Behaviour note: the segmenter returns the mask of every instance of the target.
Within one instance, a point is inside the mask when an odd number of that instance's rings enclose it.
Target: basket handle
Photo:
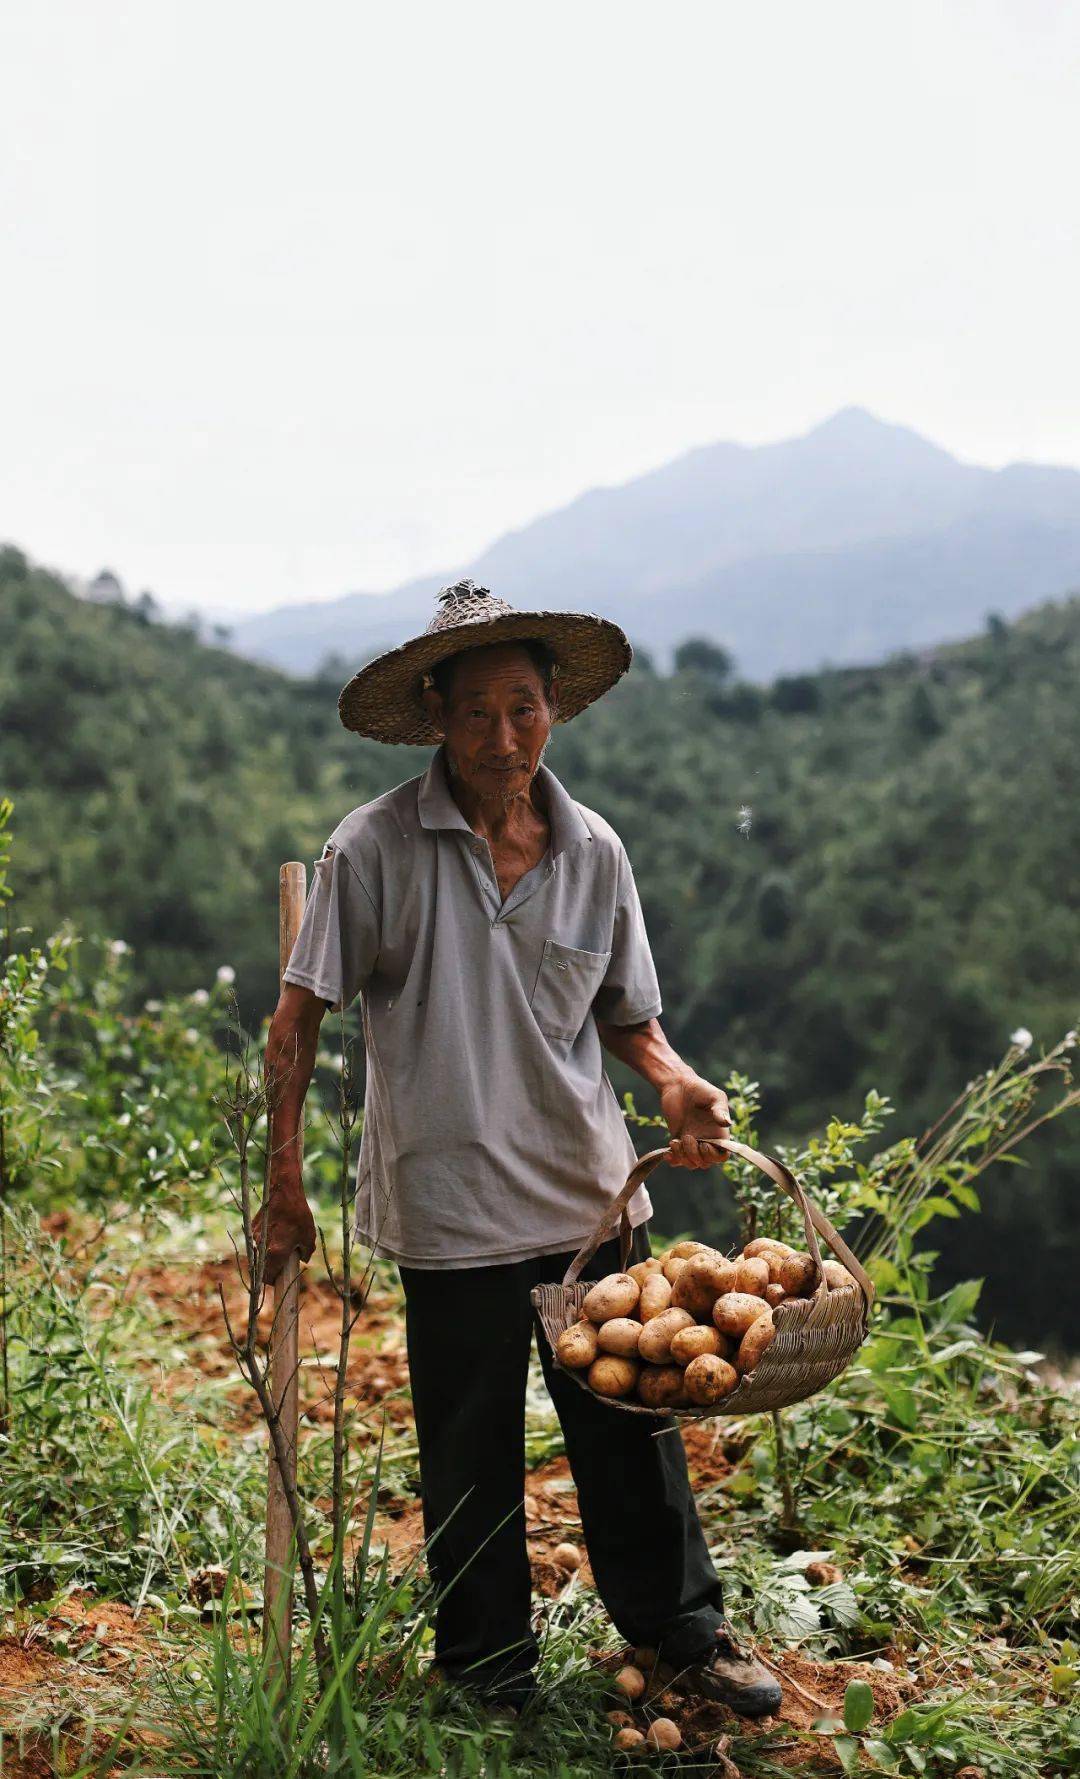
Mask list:
[[[824,1282],[818,1238],[818,1233],[855,1279],[864,1295],[867,1314],[876,1296],[871,1279],[821,1210],[811,1202],[795,1173],[778,1159],[731,1138],[707,1139],[709,1146],[722,1154],[740,1155],[763,1171],[798,1207],[802,1216],[808,1250],[814,1260],[819,1287]],[[638,1159],[619,1195],[607,1210],[600,1226],[587,1240],[570,1264],[563,1280],[564,1288],[574,1284],[585,1266],[605,1238],[616,1217],[621,1219],[621,1254],[624,1265],[629,1252],[627,1207],[637,1189],[661,1162],[670,1159],[670,1150],[666,1147],[649,1152]]]

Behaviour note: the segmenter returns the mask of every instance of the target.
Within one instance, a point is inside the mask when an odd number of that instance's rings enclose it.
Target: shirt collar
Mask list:
[[[551,770],[541,764],[535,780],[551,826],[551,851],[553,856],[593,838],[574,801]],[[440,745],[419,783],[418,811],[421,827],[430,830],[458,830],[473,833],[451,794],[447,778],[444,749]]]

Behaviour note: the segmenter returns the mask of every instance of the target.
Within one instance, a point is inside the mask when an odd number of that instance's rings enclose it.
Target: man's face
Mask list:
[[[446,700],[433,691],[424,696],[434,721],[443,734],[451,775],[480,801],[505,805],[527,792],[552,729],[557,692],[553,685],[551,697],[545,696],[543,678],[527,652],[515,644],[499,644],[468,651],[456,665]]]

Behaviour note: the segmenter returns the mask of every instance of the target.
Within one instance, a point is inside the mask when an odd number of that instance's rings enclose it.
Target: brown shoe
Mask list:
[[[721,1702],[740,1715],[751,1719],[777,1713],[782,1702],[781,1688],[774,1676],[761,1663],[739,1648],[729,1626],[724,1624],[716,1632],[715,1650],[679,1676],[678,1684],[687,1690]]]

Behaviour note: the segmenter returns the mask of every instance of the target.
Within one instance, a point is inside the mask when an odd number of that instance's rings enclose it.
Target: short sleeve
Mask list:
[[[330,1003],[332,1012],[346,1009],[365,986],[375,966],[379,949],[379,919],[373,900],[343,851],[328,841],[324,854],[315,864],[301,924],[282,980],[308,988]]]
[[[662,1007],[658,982],[633,874],[625,852],[620,851],[616,906],[613,925],[611,958],[602,983],[594,998],[593,1011],[596,1018],[614,1025],[631,1025],[659,1015]]]

